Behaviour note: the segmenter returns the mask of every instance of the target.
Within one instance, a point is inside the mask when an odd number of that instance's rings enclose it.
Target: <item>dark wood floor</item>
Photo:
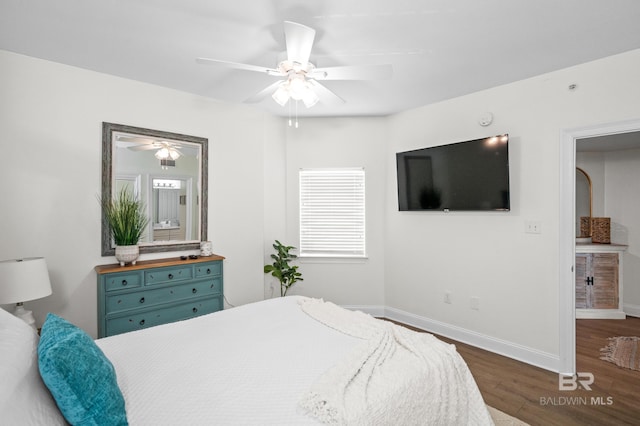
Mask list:
[[[640,425],[640,372],[621,368],[599,359],[601,348],[607,345],[607,338],[617,336],[640,336],[640,318],[628,317],[624,320],[577,320],[576,332],[577,348],[576,353],[577,371],[594,373],[595,379],[590,390],[558,391],[558,374],[444,338],[441,339],[456,344],[458,351],[467,363],[478,384],[486,403],[531,425],[556,425],[560,426],[577,425]]]

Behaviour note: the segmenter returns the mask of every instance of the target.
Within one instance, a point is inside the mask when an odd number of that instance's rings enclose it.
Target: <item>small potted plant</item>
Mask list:
[[[276,251],[276,253],[269,256],[275,261],[271,264],[264,265],[264,273],[270,273],[279,280],[281,287],[281,296],[284,297],[291,286],[298,281],[303,281],[302,274],[297,271],[298,266],[292,266],[288,263],[298,257],[294,254],[290,253],[290,251],[296,248],[292,246],[286,246],[277,240],[276,239],[273,246]]]
[[[110,233],[116,246],[115,251],[115,256],[121,266],[131,262],[134,266],[139,255],[139,248],[138,243],[149,221],[145,211],[145,207],[143,202],[135,198],[131,190],[124,186],[120,191],[115,198],[107,200],[101,200],[103,211],[103,217],[106,222]]]

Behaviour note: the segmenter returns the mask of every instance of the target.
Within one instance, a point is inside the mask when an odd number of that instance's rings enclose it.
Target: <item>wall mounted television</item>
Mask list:
[[[505,134],[490,137],[396,153],[397,171],[398,203],[400,211],[510,211],[509,160],[508,155],[509,135]]]

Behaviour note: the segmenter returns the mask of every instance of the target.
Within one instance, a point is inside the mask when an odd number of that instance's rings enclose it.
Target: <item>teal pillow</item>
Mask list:
[[[118,386],[114,367],[90,336],[76,326],[53,314],[49,313],[42,328],[40,341],[38,345],[38,358],[40,375],[53,396],[60,410],[71,425],[127,425],[124,399]]]

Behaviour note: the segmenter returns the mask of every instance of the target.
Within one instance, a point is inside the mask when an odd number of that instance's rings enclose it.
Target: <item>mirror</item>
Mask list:
[[[575,191],[576,205],[575,210],[576,232],[576,236],[580,238],[591,237],[591,228],[590,219],[592,215],[592,185],[590,177],[585,171],[580,168],[576,168],[576,186]],[[581,224],[581,218],[585,217],[589,219]]]
[[[208,140],[204,138],[104,122],[102,140],[103,157],[102,180],[102,199],[110,198],[124,188],[143,201],[149,218],[149,224],[139,243],[140,253],[144,253],[199,249],[201,241],[207,241]],[[102,256],[114,255],[115,249],[102,213]]]

